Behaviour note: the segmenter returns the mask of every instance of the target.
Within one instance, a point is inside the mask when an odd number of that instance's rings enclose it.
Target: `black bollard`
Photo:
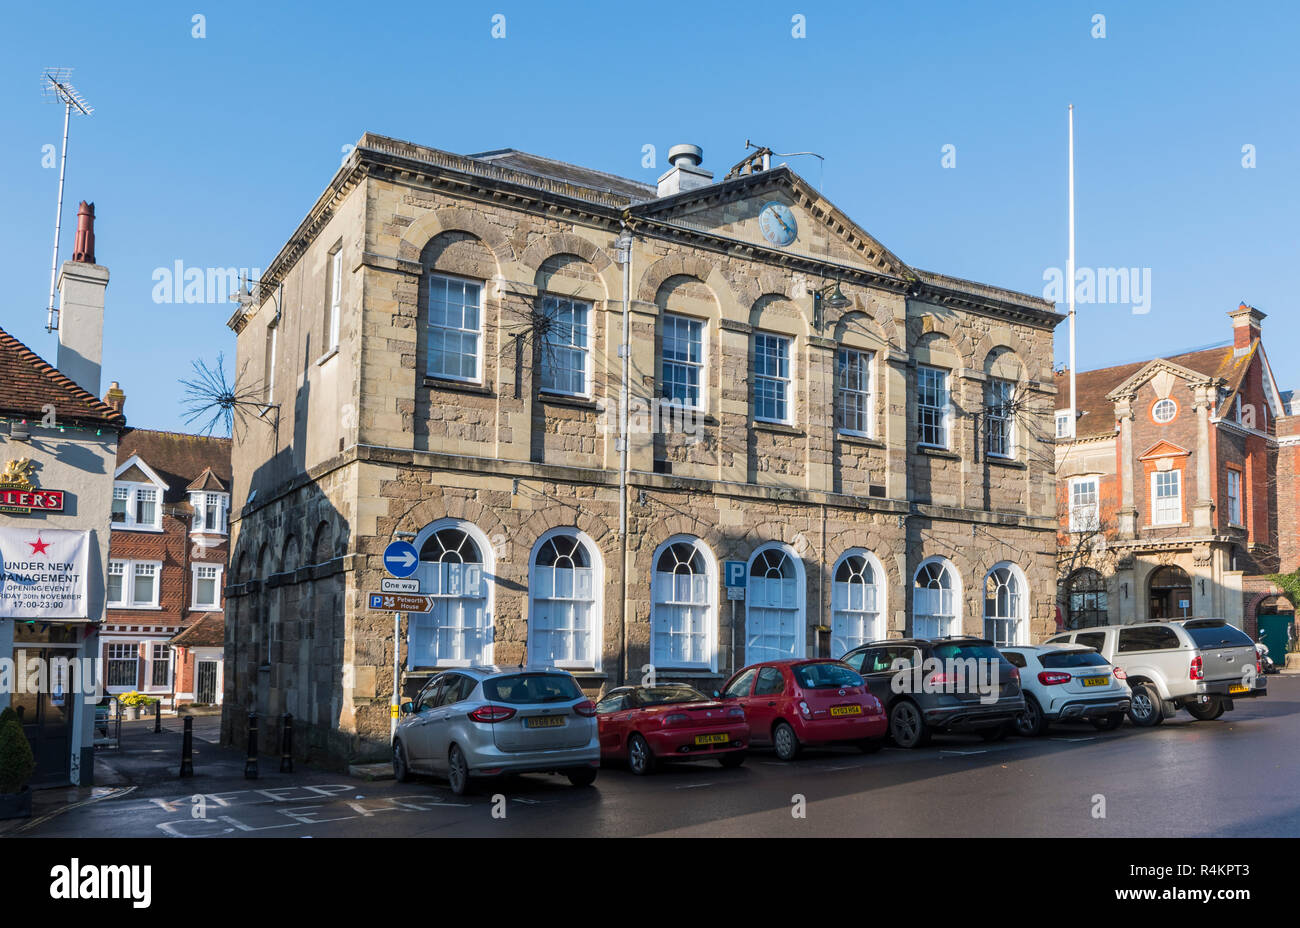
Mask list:
[[[155,701],[155,722],[154,733],[161,733],[161,698]]]
[[[293,773],[292,749],[293,733],[293,714],[285,713],[282,722],[282,753],[280,769],[280,773]]]
[[[192,716],[186,716],[184,720],[181,764],[179,778],[193,777],[192,746],[193,737],[192,732],[193,720]]]
[[[246,779],[258,779],[258,719],[256,713],[250,713],[248,719],[248,751],[244,775]]]

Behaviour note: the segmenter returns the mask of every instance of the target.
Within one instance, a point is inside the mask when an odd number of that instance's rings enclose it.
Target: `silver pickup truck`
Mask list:
[[[1223,619],[1199,618],[1129,625],[1096,627],[1058,634],[1046,640],[1048,644],[1070,642],[1095,648],[1112,664],[1124,670],[1133,694],[1128,716],[1135,725],[1146,727],[1157,725],[1183,707],[1197,720],[1213,720],[1234,708],[1234,699],[1267,696],[1267,679],[1258,665],[1254,643],[1246,634]]]

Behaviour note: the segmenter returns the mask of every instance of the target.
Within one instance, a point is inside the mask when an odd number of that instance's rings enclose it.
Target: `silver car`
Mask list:
[[[414,701],[403,703],[393,742],[393,760],[396,779],[405,783],[414,772],[446,776],[455,795],[466,794],[474,778],[533,772],[562,773],[577,787],[593,784],[601,761],[595,707],[569,672],[548,667],[512,667],[484,666],[451,670],[437,674],[424,686]]]

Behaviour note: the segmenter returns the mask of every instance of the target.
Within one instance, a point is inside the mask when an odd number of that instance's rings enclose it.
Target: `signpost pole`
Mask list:
[[[393,642],[394,650],[392,699],[390,711],[390,744],[394,737],[400,709],[399,678],[400,625],[402,613],[394,612],[394,631]]]

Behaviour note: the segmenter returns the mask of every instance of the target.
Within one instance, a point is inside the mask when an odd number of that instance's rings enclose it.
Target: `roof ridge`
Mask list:
[[[41,375],[49,378],[61,387],[70,391],[75,399],[85,402],[111,422],[121,425],[125,425],[125,416],[120,410],[102,401],[38,355],[33,350],[11,333],[0,326],[0,344],[6,345],[16,352],[21,360],[29,364]]]

